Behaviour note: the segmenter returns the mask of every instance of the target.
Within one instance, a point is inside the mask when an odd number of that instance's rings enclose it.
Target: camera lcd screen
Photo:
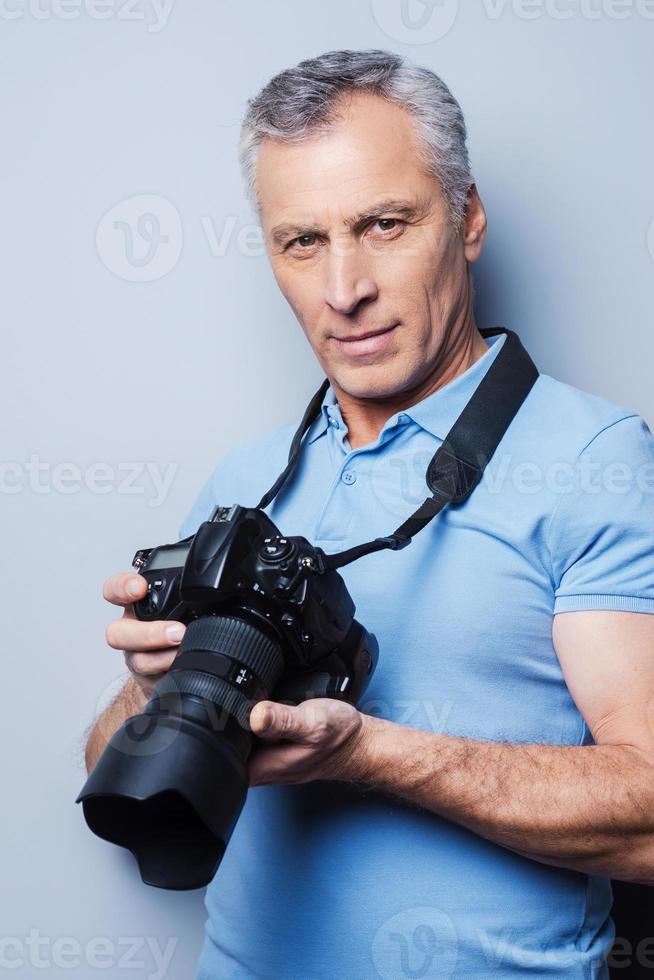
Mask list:
[[[148,562],[147,566],[147,570],[153,570],[183,566],[187,557],[190,545],[186,544],[177,548],[165,549],[158,549],[157,551]]]

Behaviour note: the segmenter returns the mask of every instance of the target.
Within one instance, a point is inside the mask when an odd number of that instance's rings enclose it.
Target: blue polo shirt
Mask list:
[[[654,613],[654,438],[638,414],[542,374],[504,437],[479,486],[463,506],[443,510],[403,551],[371,554],[341,570],[363,625],[378,637],[381,659],[360,709],[407,726],[474,739],[569,745],[591,744],[592,738],[567,688],[551,640],[553,614],[584,609],[612,609]],[[605,958],[613,939],[610,880],[531,861],[440,817],[375,792],[338,783],[316,782],[302,786],[252,788],[224,859],[205,895],[209,919],[198,974],[199,980],[388,980],[446,978],[502,980],[521,976],[585,978],[607,977]],[[388,418],[376,441],[353,450],[331,386],[305,441],[296,476],[266,511],[285,535],[302,535],[331,553],[393,531],[426,497],[425,471],[428,463],[505,341],[501,334],[488,340],[488,351],[463,374],[417,404]],[[285,465],[297,420],[226,454],[181,529],[182,537],[192,533],[218,503],[254,506]]]

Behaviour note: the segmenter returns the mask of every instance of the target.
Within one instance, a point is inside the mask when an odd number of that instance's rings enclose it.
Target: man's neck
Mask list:
[[[332,382],[342,416],[348,430],[348,441],[352,450],[376,441],[386,421],[394,414],[415,405],[465,372],[489,349],[473,321],[468,328],[450,337],[432,370],[418,385],[383,399],[362,399],[351,396]]]

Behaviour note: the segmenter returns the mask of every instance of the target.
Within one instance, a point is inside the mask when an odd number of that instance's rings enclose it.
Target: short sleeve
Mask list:
[[[554,614],[567,611],[601,609],[654,613],[654,437],[644,420],[639,415],[631,415],[607,425],[586,446],[570,469],[567,481],[557,480],[559,495],[550,521],[548,537],[554,588]]]

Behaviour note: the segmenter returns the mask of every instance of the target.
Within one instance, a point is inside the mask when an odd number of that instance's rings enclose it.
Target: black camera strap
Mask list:
[[[458,505],[467,499],[481,480],[484,470],[509,426],[538,377],[538,371],[515,332],[504,328],[487,328],[479,331],[485,337],[506,333],[506,339],[496,357],[430,462],[426,474],[426,481],[431,494],[412,515],[391,534],[334,554],[327,554],[317,547],[318,571],[322,573],[341,567],[365,555],[384,549],[399,550],[409,544],[413,536],[421,530],[447,505]],[[309,403],[291,443],[287,465],[268,492],[262,498],[257,507],[263,508],[274,499],[294,469],[299,457],[303,437],[320,413],[322,403],[330,382],[326,379]]]
[[[275,498],[295,467],[300,453],[302,438],[320,413],[323,399],[330,384],[329,379],[325,379],[321,386],[312,398],[294,435],[290,447],[287,465],[273,485],[262,498],[257,507],[262,510]]]

